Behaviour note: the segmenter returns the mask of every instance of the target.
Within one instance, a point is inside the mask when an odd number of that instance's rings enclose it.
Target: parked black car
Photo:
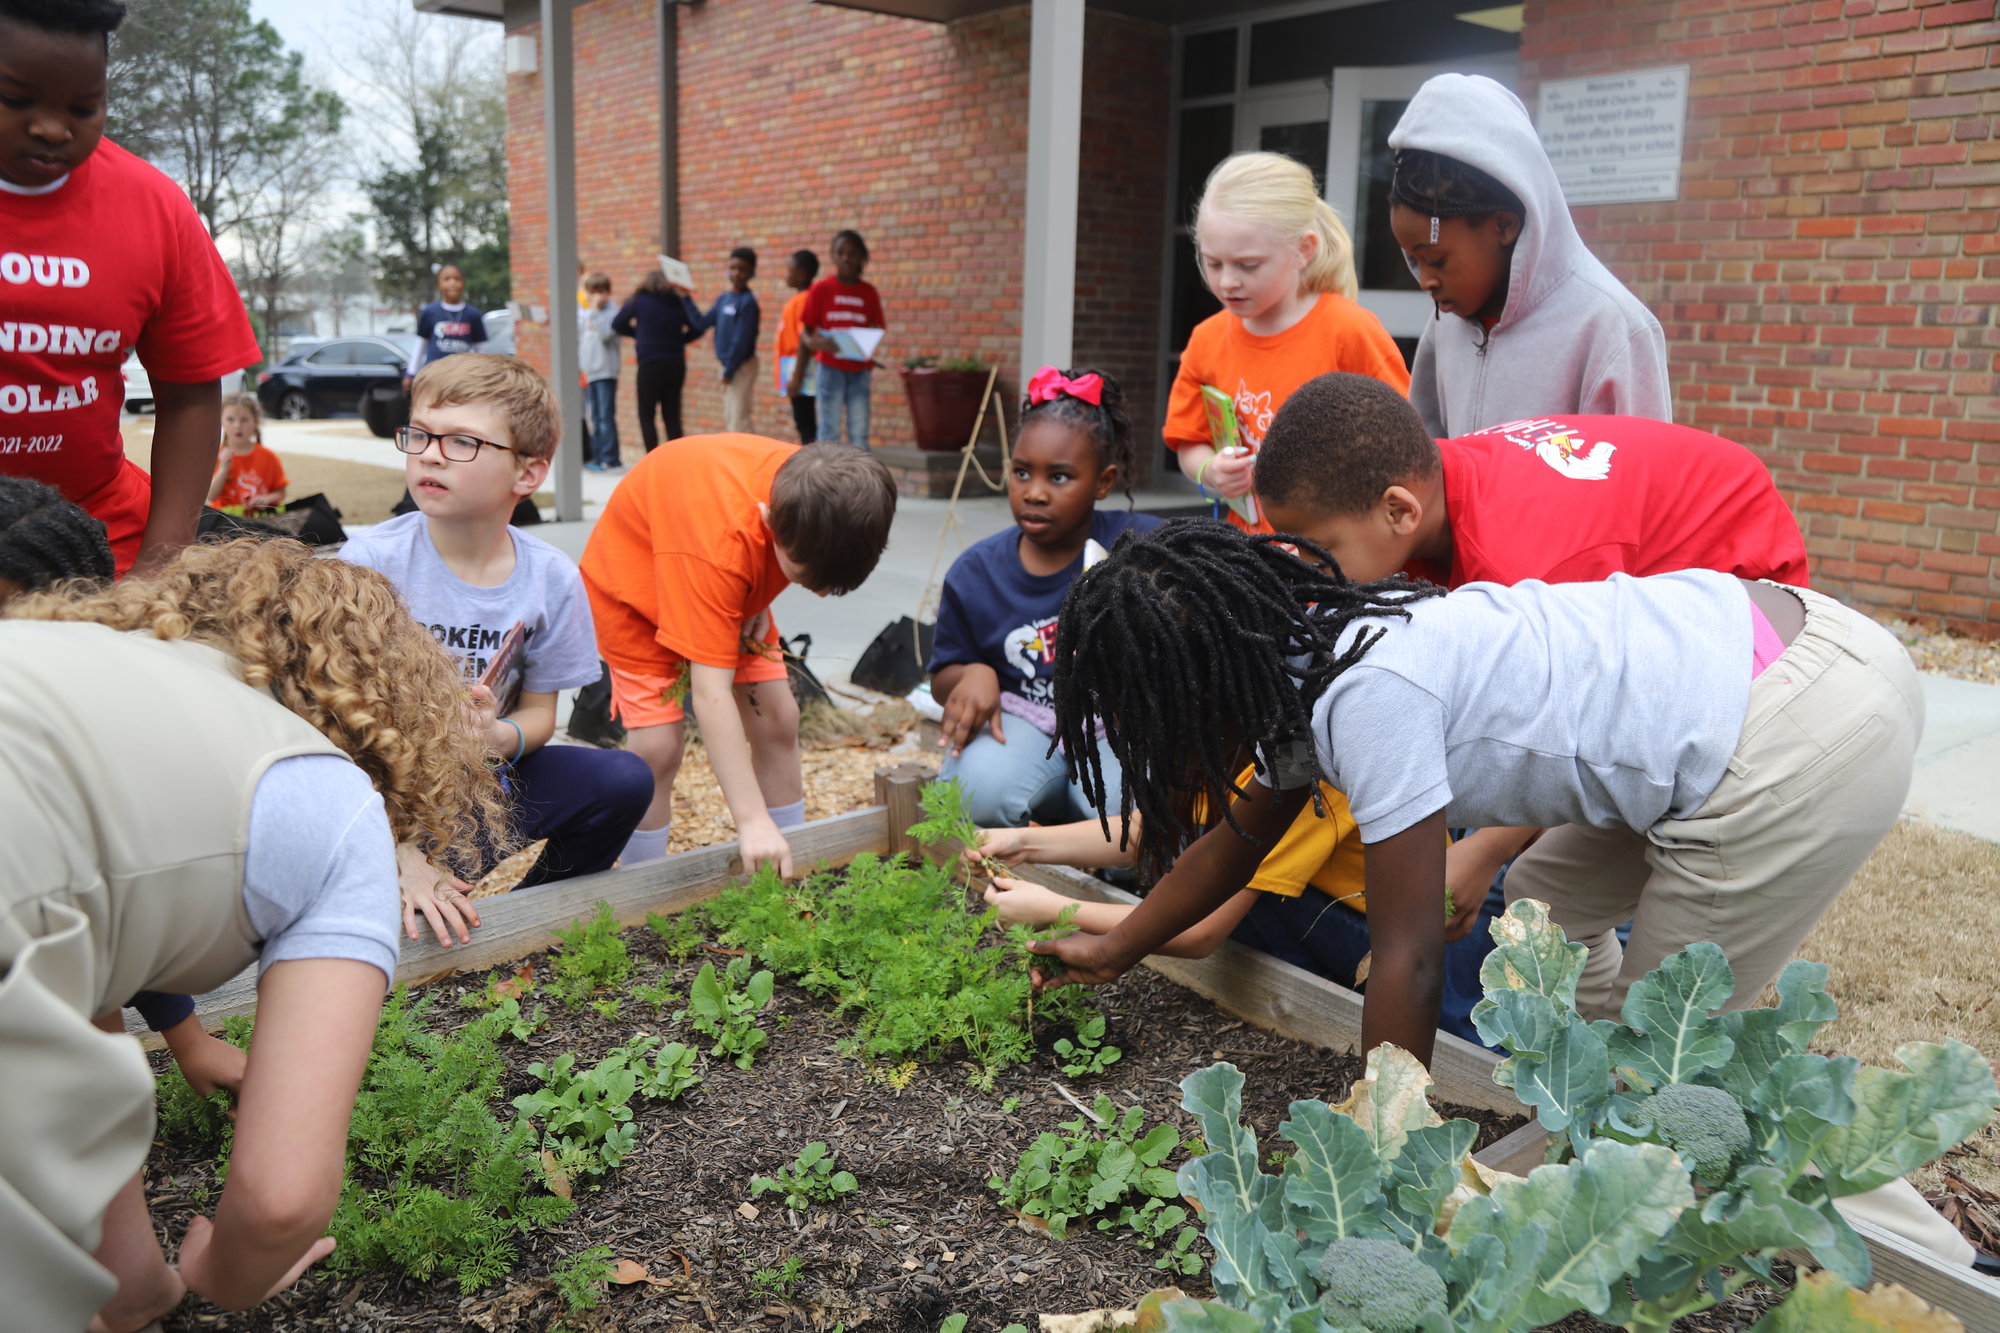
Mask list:
[[[412,334],[390,334],[331,339],[296,350],[260,374],[257,395],[266,414],[286,420],[300,420],[348,410],[359,412],[377,435],[386,436],[403,422],[387,420],[392,414],[408,412],[401,381],[420,344]]]

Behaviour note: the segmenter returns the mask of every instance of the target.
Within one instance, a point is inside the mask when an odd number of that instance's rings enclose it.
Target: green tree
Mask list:
[[[295,177],[301,155],[330,159],[346,110],[341,98],[304,78],[301,53],[289,50],[271,24],[251,18],[248,0],[133,0],[127,19],[114,36],[111,53],[109,132],[116,142],[158,164],[181,182],[212,234],[219,237],[253,219],[263,218],[268,231],[271,201],[266,197],[272,173],[285,163]]]

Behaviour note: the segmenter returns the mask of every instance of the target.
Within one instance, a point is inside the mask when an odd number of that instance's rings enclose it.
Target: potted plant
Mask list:
[[[906,358],[901,375],[910,408],[917,447],[933,451],[956,451],[964,448],[973,431],[988,378],[989,368],[975,357],[941,359],[932,355]]]

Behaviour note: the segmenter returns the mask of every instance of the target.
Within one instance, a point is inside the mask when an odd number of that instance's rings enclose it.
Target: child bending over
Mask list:
[[[1151,530],[1161,521],[1152,515],[1100,510],[1097,504],[1131,476],[1131,425],[1117,381],[1100,371],[1064,372],[1048,366],[1032,377],[1008,471],[1008,496],[1016,527],[975,543],[958,557],[944,579],[932,660],[933,694],[944,710],[941,743],[949,751],[940,776],[960,779],[971,818],[982,824],[1016,827],[1035,819],[1054,821],[1085,818],[1095,813],[1068,781],[1063,758],[1048,751],[1054,731],[1053,672],[1058,611],[1075,577],[1127,532]]]

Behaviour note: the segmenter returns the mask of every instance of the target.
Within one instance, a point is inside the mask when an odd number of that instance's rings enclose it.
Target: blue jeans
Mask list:
[[[1296,898],[1261,892],[1254,907],[1232,934],[1233,939],[1344,986],[1353,986],[1356,967],[1371,948],[1367,916],[1309,886]],[[1470,1010],[1483,997],[1479,968],[1492,948],[1490,921],[1501,913],[1499,906],[1489,899],[1466,938],[1446,944],[1439,1028],[1479,1045],[1483,1044],[1471,1022]]]
[[[615,377],[589,381],[586,387],[586,395],[590,426],[588,461],[608,467],[618,467],[621,461],[615,412],[617,381]]]
[[[548,839],[541,856],[519,888],[610,869],[654,797],[654,778],[647,762],[629,751],[549,743],[503,769],[509,791],[512,832],[522,843]]]
[[[965,747],[961,755],[944,759],[939,777],[960,779],[969,816],[982,827],[1025,827],[1032,818],[1043,823],[1065,823],[1098,817],[1079,787],[1069,781],[1063,755],[1048,753],[1051,739],[1023,718],[999,712],[1007,743],[1001,744],[984,727]],[[1122,772],[1107,746],[1100,744],[1099,755],[1107,791],[1117,792]]]
[[[823,362],[818,365],[815,394],[818,442],[842,442],[842,424],[845,423],[845,442],[865,450],[869,450],[871,370],[844,371],[830,367]]]

